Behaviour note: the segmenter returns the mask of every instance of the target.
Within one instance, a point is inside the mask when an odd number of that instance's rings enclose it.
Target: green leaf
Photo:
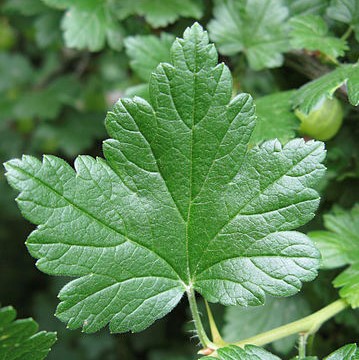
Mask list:
[[[286,91],[269,95],[259,98],[255,101],[256,107],[256,112],[258,117],[257,122],[251,137],[250,142],[254,144],[258,144],[263,141],[275,138],[279,139],[282,142],[286,142],[295,137],[296,133],[295,132],[299,126],[298,118],[294,114],[292,110],[292,103],[291,99],[293,95],[294,91]]]
[[[221,360],[280,360],[280,358],[261,348],[256,346],[250,345],[246,345],[243,349],[239,347],[235,346],[229,346],[225,348],[218,349],[218,358],[211,357],[206,357],[206,359],[214,360],[219,358]]]
[[[292,16],[299,15],[306,15],[310,14],[319,15],[323,15],[329,4],[329,0],[300,0],[302,1],[294,0],[286,0],[285,2],[287,5]]]
[[[10,306],[9,307],[0,308],[0,358],[6,360],[43,360],[49,352],[52,346],[56,341],[56,333],[43,331],[39,332],[37,323],[32,318],[16,320],[16,310]]]
[[[125,42],[126,52],[130,59],[130,66],[143,81],[148,82],[151,74],[161,62],[170,62],[170,49],[174,40],[174,36],[166,33],[162,33],[160,38],[152,35],[136,36],[126,37]]]
[[[57,310],[57,316],[74,328],[82,327],[87,332],[95,331],[109,323],[112,332],[140,331],[170,311],[178,302],[185,291],[198,290],[207,300],[228,305],[258,305],[264,302],[265,293],[278,296],[290,296],[300,289],[302,281],[311,281],[316,275],[319,253],[306,235],[291,230],[311,220],[319,202],[319,195],[313,188],[323,175],[324,167],[320,163],[325,155],[322,142],[294,140],[282,147],[278,141],[270,141],[249,150],[248,143],[255,123],[254,106],[249,95],[241,94],[231,100],[232,88],[230,72],[224,63],[217,65],[217,52],[200,26],[196,24],[184,32],[184,39],[176,39],[171,50],[171,64],[160,64],[150,79],[150,103],[140,98],[120,100],[108,114],[106,121],[107,130],[112,138],[104,142],[104,159],[80,156],[75,160],[75,172],[65,161],[53,156],[44,156],[43,163],[29,155],[6,163],[8,182],[21,193],[17,200],[23,214],[32,222],[40,226],[30,235],[27,244],[30,253],[38,259],[37,267],[48,274],[78,277],[63,288],[59,295],[61,302]]]
[[[349,102],[356,107],[359,103],[359,63],[354,64],[341,65],[331,72],[302,86],[293,96],[293,101],[294,107],[298,107],[303,113],[307,114],[325,97],[332,98],[335,91],[342,86],[346,88],[348,95]]]
[[[31,16],[35,15],[40,14],[47,10],[46,6],[43,4],[41,0],[7,0],[5,4],[3,6],[4,11],[15,12],[17,12],[23,15],[27,16]]]
[[[358,349],[356,344],[348,344],[335,351],[323,360],[354,360],[358,359],[359,353]]]
[[[344,51],[348,49],[347,45],[345,40],[328,35],[328,27],[322,17],[315,15],[302,15],[290,19],[289,23],[291,27],[291,46],[295,49],[304,49],[312,51],[319,51],[333,59],[344,55]]]
[[[76,97],[80,91],[80,86],[77,80],[72,76],[63,76],[60,78],[56,79],[46,88],[32,91],[25,93],[15,105],[13,111],[15,118],[34,118],[47,119],[51,120],[56,118],[59,114],[64,105],[76,106]]]
[[[80,3],[81,1],[83,2],[86,0],[74,0],[76,1],[70,0],[40,0],[44,3],[49,6],[60,9],[66,9],[66,8],[71,6],[75,3]]]
[[[334,279],[333,283],[335,287],[341,288],[339,294],[344,298],[355,308],[359,306],[359,206],[357,203],[351,211],[346,211],[339,208],[334,208],[332,214],[324,215],[324,221],[325,227],[330,231],[316,231],[308,234],[313,240],[321,252],[323,261],[322,267],[327,268],[333,268],[346,265],[352,265]]]
[[[118,16],[121,20],[122,19],[130,15],[136,14],[145,17],[146,21],[155,28],[164,27],[176,21],[180,17],[189,17],[197,19],[201,18],[203,13],[203,8],[201,0],[140,0],[132,1],[134,0],[121,0],[119,3],[113,2]]]
[[[288,9],[279,0],[255,0],[251,1],[237,0],[227,0],[221,1],[217,0],[213,11],[215,18],[210,22],[208,26],[211,38],[218,46],[219,52],[225,55],[233,55],[240,52],[244,52],[252,69],[259,70],[265,68],[271,68],[280,66],[283,62],[283,58],[282,53],[289,49],[288,44],[287,29],[285,21],[288,14]]]
[[[331,5],[327,10],[327,15],[331,18],[338,21],[345,23],[351,26],[354,30],[357,39],[359,42],[359,4],[357,0],[332,0]]]
[[[323,216],[325,228],[330,231],[313,231],[308,234],[313,240],[320,251],[322,255],[322,267],[330,269],[348,264],[352,264],[359,261],[359,205],[355,205],[351,211],[344,210],[337,207],[333,209],[332,213]]]
[[[309,314],[309,308],[307,302],[301,297],[298,296],[281,299],[268,297],[264,306],[247,308],[239,307],[230,307],[226,309],[225,316],[225,325],[222,330],[225,340],[229,342],[239,341],[280,326],[287,323],[294,321]],[[294,335],[285,339],[274,342],[273,346],[275,350],[285,354],[291,351],[298,337]]]
[[[70,6],[64,16],[62,24],[65,42],[68,47],[79,49],[88,49],[91,51],[97,51],[103,48],[107,39],[110,45],[117,50],[122,44],[122,29],[109,11],[109,9],[103,0],[90,0],[86,1],[79,1]],[[115,35],[117,42],[112,43],[112,38]],[[66,0],[63,5],[67,4]]]
[[[345,270],[339,275],[334,279],[333,283],[335,287],[340,288],[339,294],[342,298],[346,299],[353,308],[359,308],[359,262],[357,262]]]

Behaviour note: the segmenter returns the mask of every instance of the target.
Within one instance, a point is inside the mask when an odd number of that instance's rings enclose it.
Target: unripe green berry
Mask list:
[[[335,136],[339,130],[341,126],[343,118],[343,110],[340,101],[335,98],[331,99],[325,98],[316,105],[308,115],[305,114],[298,110],[295,110],[295,115],[300,119],[301,123],[299,130],[301,134],[309,136],[315,139],[325,141],[329,140]]]

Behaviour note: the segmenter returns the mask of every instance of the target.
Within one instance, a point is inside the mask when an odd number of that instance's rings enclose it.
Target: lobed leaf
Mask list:
[[[217,65],[217,52],[200,26],[196,24],[186,30],[183,39],[176,39],[171,50],[171,63],[160,64],[150,78],[150,103],[138,97],[131,99],[121,99],[107,115],[106,126],[111,139],[104,142],[104,159],[80,156],[75,160],[75,170],[64,161],[54,156],[44,156],[43,161],[27,156],[6,163],[8,182],[20,192],[17,200],[23,215],[39,227],[27,239],[28,250],[36,258],[38,269],[50,274],[77,277],[63,288],[59,295],[61,302],[57,310],[57,316],[74,328],[82,327],[86,332],[94,332],[109,323],[112,332],[140,331],[170,311],[178,302],[185,291],[197,290],[208,300],[228,305],[256,305],[264,303],[265,293],[278,296],[288,296],[298,292],[303,281],[311,281],[316,275],[320,255],[307,236],[292,230],[311,220],[319,203],[319,194],[313,189],[325,171],[321,162],[325,155],[322,142],[293,140],[282,147],[278,141],[269,141],[251,149],[248,145],[255,122],[253,101],[248,94],[241,94],[232,99],[232,85],[230,72],[224,64]]]
[[[271,68],[280,66],[283,62],[283,58],[282,53],[289,50],[287,32],[287,27],[285,21],[288,15],[288,9],[279,0],[254,0],[250,1],[238,0],[226,0],[222,1],[216,0],[213,12],[215,17],[210,22],[208,26],[211,38],[218,46],[219,52],[225,55],[233,55],[240,52],[244,52],[252,69],[257,70],[265,68]]]
[[[203,11],[202,0],[168,0],[164,1],[160,0],[139,0],[135,1],[129,0],[121,0],[121,2],[113,3],[117,12],[117,16],[122,19],[130,15],[136,14],[144,17],[149,24],[155,28],[164,27],[176,21],[180,17],[191,17],[197,19],[201,18]]]
[[[332,98],[335,91],[342,86],[346,88],[348,95],[349,102],[354,106],[359,105],[359,63],[354,64],[340,65],[334,70],[323,76],[304,85],[294,94],[293,99],[294,107],[298,107],[302,113],[308,114],[324,97]]]
[[[49,352],[52,346],[56,341],[56,333],[43,331],[39,332],[37,323],[31,318],[27,319],[15,320],[16,316],[16,312],[14,308],[10,306],[6,307],[0,308],[0,358],[4,360],[21,360],[25,359],[30,360],[43,360]]]
[[[359,205],[355,205],[351,211],[346,211],[336,207],[331,214],[324,216],[324,221],[325,227],[330,231],[316,231],[308,234],[314,241],[322,253],[323,263],[323,267],[328,268],[340,267],[346,265],[351,265],[334,279],[333,283],[335,287],[341,288],[339,294],[344,298],[355,308],[359,306],[359,238],[358,234],[359,228]]]
[[[303,15],[290,18],[289,24],[291,27],[291,46],[295,49],[304,49],[312,51],[319,51],[333,59],[344,55],[345,50],[349,50],[345,40],[328,35],[328,27],[324,20],[319,15]]]
[[[126,52],[130,59],[130,66],[143,81],[148,82],[152,73],[156,68],[160,62],[170,62],[170,49],[174,40],[174,36],[167,33],[162,33],[160,38],[152,35],[140,35],[128,37],[125,40]]]
[[[333,19],[341,22],[346,23],[351,26],[354,30],[357,39],[359,42],[359,4],[357,0],[332,0],[330,7],[328,7],[326,12],[329,17]]]

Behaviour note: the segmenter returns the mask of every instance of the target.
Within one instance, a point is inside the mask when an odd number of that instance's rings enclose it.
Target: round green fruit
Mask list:
[[[316,105],[309,114],[305,114],[298,110],[295,110],[295,115],[301,120],[301,125],[299,129],[300,133],[318,140],[327,141],[334,137],[340,129],[343,119],[343,110],[340,101],[335,98],[331,99],[325,98]]]

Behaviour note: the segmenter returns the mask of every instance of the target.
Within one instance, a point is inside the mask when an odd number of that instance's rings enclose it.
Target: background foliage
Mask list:
[[[349,211],[359,200],[359,159],[358,128],[359,76],[357,63],[359,52],[359,9],[357,0],[278,1],[274,0],[249,1],[233,0],[169,0],[165,2],[158,0],[89,0],[10,0],[0,2],[0,162],[25,153],[37,156],[43,153],[57,154],[71,162],[76,154],[85,153],[95,156],[101,154],[101,142],[106,136],[103,123],[106,112],[120,96],[148,96],[147,85],[149,75],[159,62],[168,60],[170,46],[175,36],[181,36],[185,28],[197,20],[207,28],[221,55],[221,59],[230,67],[235,77],[233,92],[250,92],[256,100],[259,122],[251,139],[251,145],[277,136],[283,143],[298,135],[300,123],[293,111],[294,106],[304,113],[311,111],[324,96],[337,96],[343,107],[344,121],[340,131],[325,143],[328,151],[326,177],[320,188],[322,202],[316,218],[301,231],[328,230],[311,233],[320,246],[323,236],[330,237],[334,245],[343,244],[343,231],[336,231],[334,224],[338,218],[358,220],[358,208]],[[53,316],[57,301],[56,295],[67,279],[48,277],[37,271],[23,243],[32,226],[21,218],[14,201],[15,196],[0,171],[0,300],[3,305],[14,305],[20,317],[33,316],[44,330],[57,331],[59,339],[48,359],[112,359],[187,360],[195,358],[194,351],[197,340],[189,341],[191,326],[188,322],[187,305],[184,301],[170,315],[140,334],[111,335],[105,330],[93,335],[85,335],[78,331],[70,331]],[[238,336],[233,333],[245,319],[251,324],[265,319],[275,327],[285,306],[284,323],[325,306],[338,296],[331,283],[341,271],[336,268],[347,263],[355,270],[357,264],[349,255],[344,259],[335,259],[337,266],[327,266],[313,283],[306,284],[300,296],[284,300],[281,304],[271,300],[266,306],[243,313],[240,309],[213,307],[228,340],[249,336],[258,329],[244,329]],[[359,335],[358,312],[346,311],[324,326],[315,339],[314,350],[322,357],[344,344],[357,341]],[[287,341],[274,343],[269,349],[287,359],[293,355],[293,338]]]

